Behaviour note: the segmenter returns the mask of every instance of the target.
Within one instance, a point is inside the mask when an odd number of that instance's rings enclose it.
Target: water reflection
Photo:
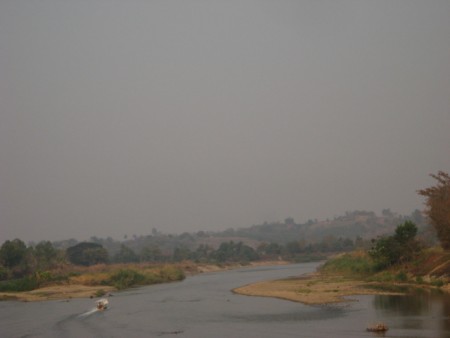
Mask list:
[[[388,315],[392,312],[406,316],[417,316],[427,312],[430,306],[430,302],[431,300],[427,297],[423,297],[423,294],[419,294],[412,296],[384,296],[380,295],[374,297],[373,303],[374,309],[380,310]]]
[[[393,312],[405,316],[412,316],[425,315],[434,309],[437,304],[441,304],[441,315],[448,315],[450,308],[450,296],[438,290],[429,291],[429,290],[418,289],[406,295],[390,296],[379,295],[374,297],[373,301],[373,305],[375,309],[385,312],[388,315]]]
[[[432,327],[434,325],[440,327],[442,332],[450,332],[450,295],[439,290],[429,290],[417,289],[403,296],[392,296],[378,295],[373,298],[373,308],[384,317],[389,318],[401,318],[399,325],[405,329],[420,330]]]

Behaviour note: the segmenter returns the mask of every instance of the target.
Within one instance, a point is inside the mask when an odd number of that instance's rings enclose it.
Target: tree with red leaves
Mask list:
[[[427,197],[426,203],[426,208],[425,212],[429,218],[431,223],[435,229],[439,240],[443,249],[450,250],[450,175],[440,170],[437,175],[431,174],[430,176],[438,181],[437,185],[426,189],[419,190],[418,193],[423,196]]]

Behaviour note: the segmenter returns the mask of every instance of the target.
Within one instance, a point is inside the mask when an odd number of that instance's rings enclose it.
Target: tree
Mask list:
[[[174,249],[173,256],[173,260],[176,262],[181,262],[181,261],[189,259],[191,255],[191,250],[185,246],[180,246],[182,247],[177,247]]]
[[[413,258],[414,254],[418,252],[420,248],[418,243],[415,238],[417,231],[417,227],[412,221],[406,221],[402,224],[398,225],[393,236],[382,237],[374,241],[374,246],[369,252],[370,256],[378,263],[379,268],[384,268],[395,264],[408,262]]]
[[[438,181],[437,185],[424,189],[418,191],[419,194],[426,197],[426,208],[425,212],[434,228],[436,231],[437,235],[442,247],[446,250],[450,250],[450,175],[440,170],[437,175],[431,174],[430,176]]]
[[[50,241],[42,241],[36,245],[33,252],[37,262],[37,266],[42,269],[46,269],[51,267],[51,266],[55,264],[55,262],[57,259],[58,255],[58,251],[55,249]]]
[[[297,241],[291,241],[286,244],[285,249],[286,253],[290,255],[294,255],[300,253],[301,251],[301,247],[299,242]]]
[[[263,242],[265,243],[262,243],[258,246],[257,251],[259,254],[273,256],[277,256],[281,254],[283,249],[283,248],[280,244],[272,242],[270,243]]]
[[[214,251],[214,249],[208,245],[206,244],[200,244],[197,248],[192,254],[192,259],[193,259],[197,262],[206,262],[208,261],[210,256]]]
[[[400,252],[401,251],[398,243],[392,235],[387,237],[382,237],[374,241],[375,244],[373,248],[369,251],[369,255],[376,261],[378,266],[380,269],[385,268],[397,263]]]
[[[87,242],[83,242],[68,248],[66,251],[67,256],[70,262],[77,265],[83,265],[88,266],[102,263],[106,263],[108,260],[108,254],[106,250],[101,244]]]
[[[239,262],[237,261],[245,262],[257,260],[259,257],[255,250],[241,242],[235,243],[232,241],[228,242],[222,242],[218,249],[211,254],[211,258],[212,258],[219,262]]]
[[[409,221],[406,221],[402,224],[397,226],[394,237],[400,244],[405,244],[410,241],[414,239],[417,233],[417,227],[413,222]]]
[[[157,245],[151,245],[153,246],[148,246],[143,248],[141,253],[140,256],[142,261],[160,261],[162,258],[162,253],[160,249]]]
[[[2,265],[8,268],[14,267],[24,262],[26,257],[27,249],[25,243],[19,239],[11,240],[13,241],[8,240],[4,242],[0,249],[0,261]]]
[[[114,257],[114,261],[118,263],[129,263],[138,262],[139,258],[137,254],[130,248],[122,244],[119,251]]]

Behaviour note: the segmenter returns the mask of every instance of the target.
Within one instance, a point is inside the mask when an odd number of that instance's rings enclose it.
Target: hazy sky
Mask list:
[[[0,241],[17,237],[24,240],[61,239],[150,234],[153,227],[166,233],[234,228],[292,217],[299,222],[336,216],[351,210],[381,211],[384,207],[406,215],[424,204],[416,190],[435,184],[428,174],[450,169],[450,1],[362,1],[245,1],[213,1],[55,0],[29,1],[1,0],[0,5]]]

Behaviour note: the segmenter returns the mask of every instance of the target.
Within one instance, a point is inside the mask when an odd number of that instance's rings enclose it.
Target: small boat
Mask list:
[[[386,332],[388,329],[387,325],[386,325],[383,323],[377,323],[377,324],[367,327],[367,329],[366,330],[370,332]]]
[[[97,301],[96,302],[96,306],[97,310],[98,310],[102,311],[107,309],[109,303],[107,299],[103,298]]]

